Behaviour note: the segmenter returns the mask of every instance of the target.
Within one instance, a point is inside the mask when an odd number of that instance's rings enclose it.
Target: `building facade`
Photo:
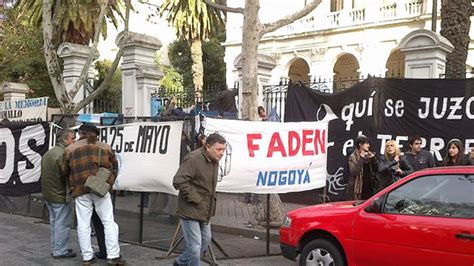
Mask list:
[[[411,32],[420,29],[432,30],[433,0],[322,0],[318,7],[305,17],[279,29],[263,36],[259,46],[259,53],[273,58],[276,65],[267,84],[277,84],[281,78],[288,78],[293,81],[328,80],[334,81],[330,91],[337,91],[352,86],[355,82],[368,76],[387,77],[404,77],[405,69],[405,56],[399,46],[401,40]],[[240,78],[236,64],[241,52],[242,32],[242,15],[228,13],[227,26],[227,38],[224,44],[226,50],[225,59],[227,66],[227,80],[230,84]],[[260,19],[262,23],[273,21],[302,8],[309,0],[261,0]],[[474,65],[474,42],[471,42],[466,71],[471,72]],[[437,0],[436,27],[438,34],[440,29],[440,0]],[[244,6],[244,1],[232,1],[233,6]],[[473,32],[471,26],[471,37]]]

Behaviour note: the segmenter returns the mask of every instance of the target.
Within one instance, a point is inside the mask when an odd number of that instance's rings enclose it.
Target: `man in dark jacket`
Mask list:
[[[74,142],[75,136],[73,131],[66,129],[58,131],[57,136],[57,142],[55,146],[44,154],[41,164],[41,180],[43,197],[49,213],[49,218],[51,229],[51,240],[52,256],[55,258],[72,258],[76,256],[76,253],[69,249],[68,245],[69,235],[72,224],[72,211],[70,201],[68,194],[66,177],[61,174],[61,167],[63,158],[63,154],[66,147]]]
[[[185,251],[175,260],[174,265],[189,265],[193,266],[200,265],[200,259],[201,255],[207,248],[211,240],[210,218],[215,214],[216,202],[216,187],[219,161],[224,155],[226,140],[220,135],[215,133],[209,135],[204,146],[186,155],[173,180],[173,185],[179,192],[177,214],[180,218],[180,222],[185,242]]]
[[[231,90],[227,89],[223,89],[217,94],[216,98],[217,104],[218,102],[219,111],[223,113],[228,112],[232,113],[236,113],[237,111],[236,102],[235,98],[238,94],[238,90],[237,89]]]
[[[420,136],[411,136],[409,139],[410,150],[405,153],[402,157],[406,159],[413,168],[415,172],[416,171],[427,168],[431,168],[436,166],[434,160],[433,155],[428,151],[422,149],[421,147],[422,141]]]

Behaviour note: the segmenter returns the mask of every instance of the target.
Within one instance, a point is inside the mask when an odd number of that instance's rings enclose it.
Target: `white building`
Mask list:
[[[342,81],[334,83],[336,90],[348,87],[356,81],[369,75],[381,77],[403,77],[405,70],[404,60],[405,56],[399,49],[400,41],[411,32],[418,29],[424,29],[431,30],[433,0],[323,0],[318,7],[305,17],[276,31],[264,35],[259,46],[259,53],[269,56],[274,59],[276,66],[272,71],[268,84],[277,84],[283,76],[295,81],[308,81],[314,79]],[[241,51],[242,29],[242,14],[228,13],[227,28],[227,38],[224,44],[226,50],[225,59],[227,66],[227,81],[230,85],[239,78],[236,64]],[[260,19],[262,23],[273,21],[302,8],[309,0],[260,0]],[[467,71],[471,71],[474,64],[474,42],[470,43],[470,51],[467,62]],[[440,0],[438,0],[437,13],[437,33],[440,29]],[[244,6],[244,0],[230,1],[231,6]],[[417,77],[423,78],[428,76],[421,75]],[[471,26],[471,37],[473,32]]]

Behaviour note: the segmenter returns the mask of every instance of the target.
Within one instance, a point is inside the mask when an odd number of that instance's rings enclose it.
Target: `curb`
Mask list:
[[[242,236],[250,238],[254,238],[257,237],[260,239],[265,240],[266,238],[266,229],[264,228],[240,228],[227,226],[219,224],[216,224],[211,222],[211,224],[213,231],[217,232],[230,234]],[[279,236],[278,229],[270,229],[270,241],[273,242],[279,242]]]

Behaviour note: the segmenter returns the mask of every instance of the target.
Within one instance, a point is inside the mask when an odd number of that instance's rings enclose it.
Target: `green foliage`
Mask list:
[[[69,0],[65,1],[53,1],[52,10],[55,19],[53,23],[59,24],[55,30],[58,34],[57,38],[55,42],[57,46],[64,41],[86,45],[93,40],[95,29],[95,24],[98,19],[100,12],[99,0]],[[39,27],[42,22],[42,8],[43,0],[23,0],[18,3],[17,8],[21,14],[28,17],[28,22]],[[107,37],[107,31],[106,20],[110,22],[117,28],[120,19],[124,19],[121,9],[124,7],[124,0],[111,0],[105,14],[106,18],[101,25],[101,32],[104,39]],[[60,3],[59,8],[56,8],[56,3]]]
[[[183,79],[181,75],[174,68],[170,66],[171,67],[161,65],[159,67],[163,73],[163,77],[160,81],[159,83],[160,87],[165,89],[166,91],[179,92],[183,92],[184,90],[183,83]]]
[[[190,48],[188,44],[185,40],[177,40],[169,45],[168,56],[172,67],[182,76],[183,82],[183,87],[188,88],[193,86],[192,78],[192,69],[191,71],[192,63],[191,52]]]
[[[165,0],[160,8],[161,10],[160,15],[163,17],[166,13],[166,18],[172,25],[176,31],[176,35],[189,41],[196,39],[205,40],[210,37],[210,34],[215,33],[218,29],[219,26],[223,25],[223,17],[222,12],[206,5],[203,0]]]
[[[202,47],[203,53],[204,75],[204,88],[206,88],[216,84],[226,84],[226,64],[224,60],[225,51],[217,39],[211,39],[210,41],[204,42]]]
[[[226,65],[223,58],[225,51],[217,39],[211,39],[210,41],[204,42],[202,46],[204,71],[204,88],[218,84],[225,84],[226,78]],[[168,55],[172,67],[183,77],[183,85],[186,89],[193,86],[191,67],[192,65],[191,53],[190,48],[187,42],[183,40],[178,40],[170,44]]]
[[[40,28],[29,24],[27,18],[23,16],[15,9],[10,9],[7,14],[7,20],[3,22],[2,27],[4,31],[4,36],[0,43],[0,81],[5,81],[22,83],[26,83],[32,89],[28,95],[29,98],[49,96],[49,106],[58,107],[59,105],[56,99],[53,88],[50,81],[42,48],[43,44],[42,32]]]
[[[122,88],[121,71],[117,69],[114,74],[111,80],[106,88],[94,101],[94,113],[113,112],[121,112]],[[103,60],[95,62],[95,69],[97,70],[97,74],[94,83],[94,89],[96,89],[103,81],[106,77],[108,72],[112,65],[112,61],[108,60]]]

